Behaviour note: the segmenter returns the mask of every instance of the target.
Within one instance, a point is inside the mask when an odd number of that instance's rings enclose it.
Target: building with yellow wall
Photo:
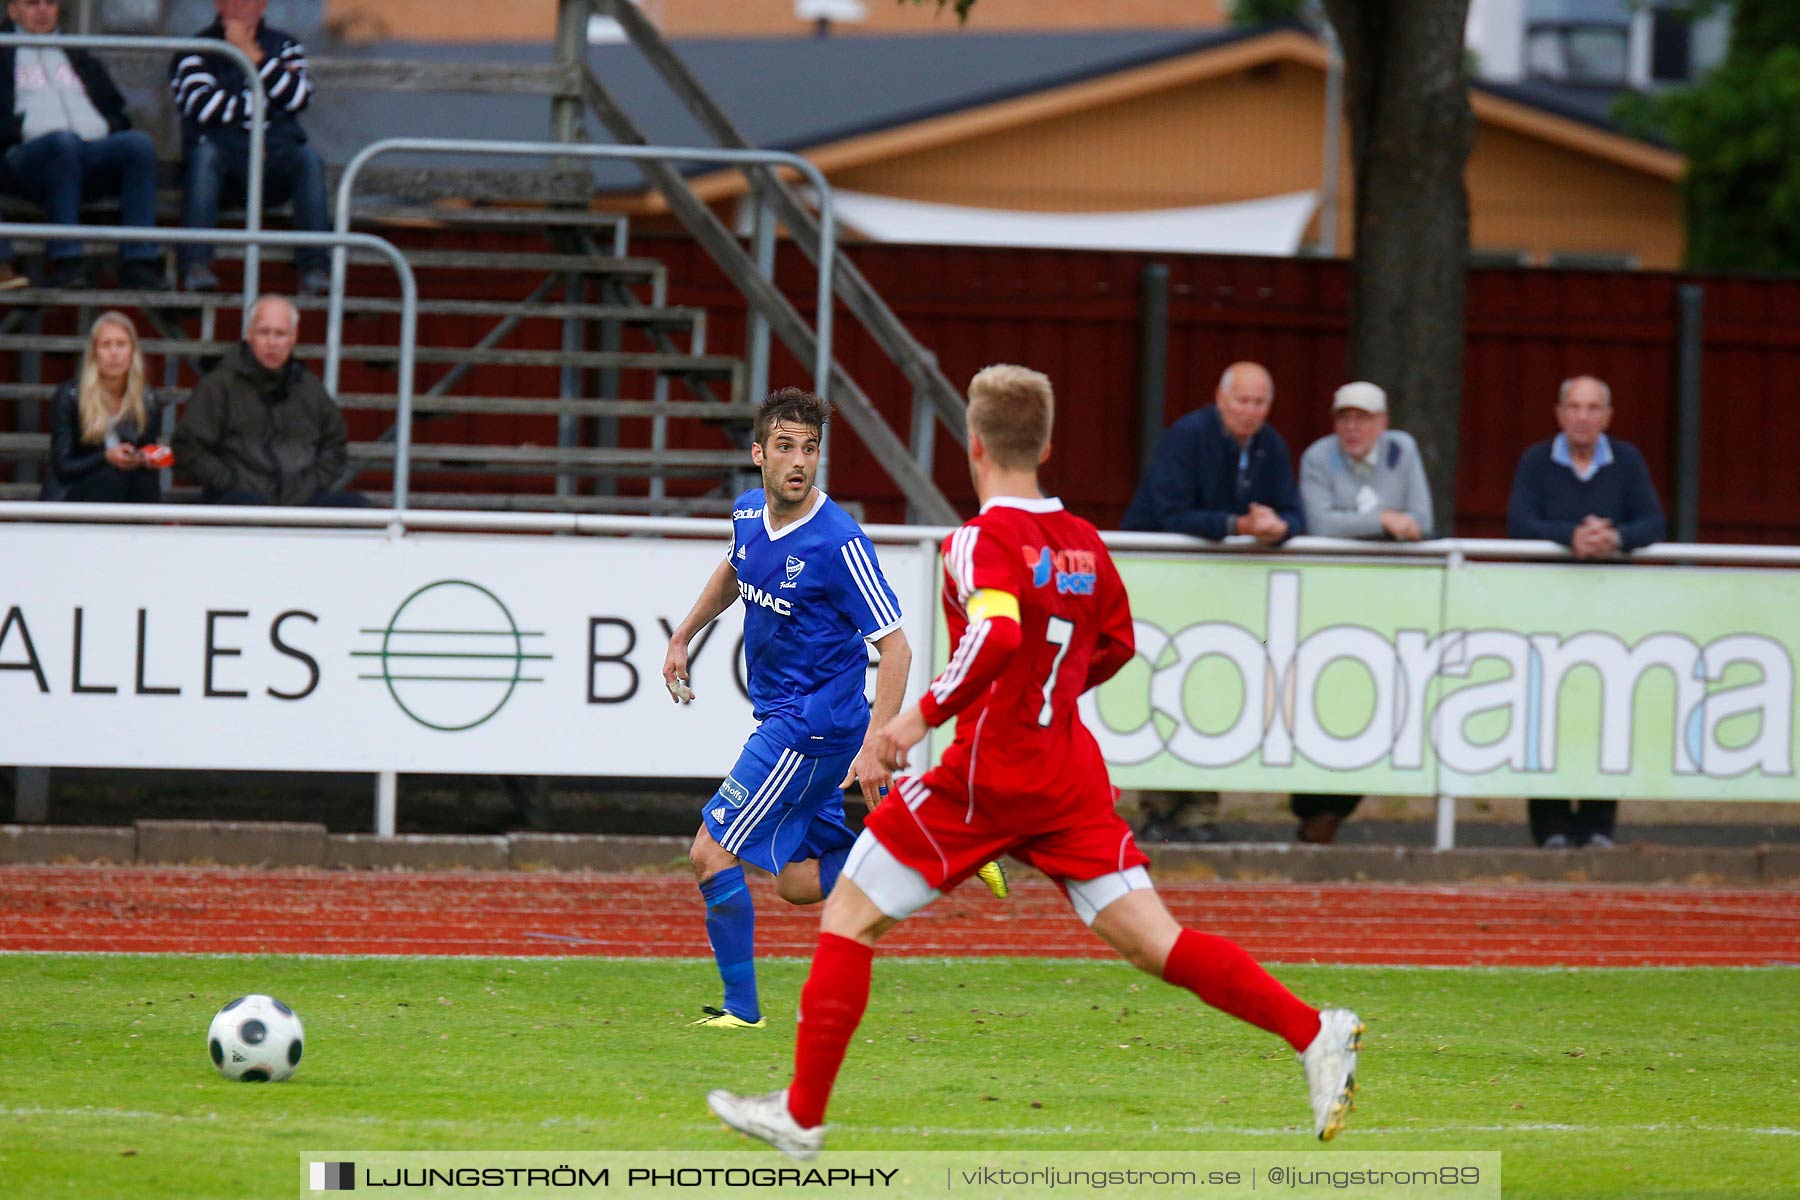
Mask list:
[[[841,190],[895,200],[1032,213],[1121,214],[1241,204],[1320,191],[1324,177],[1326,49],[1300,30],[1246,31],[1226,27],[1009,33],[985,28],[952,36],[676,38],[675,49],[755,144],[804,154]],[[1475,83],[1469,92],[1477,132],[1467,170],[1473,250],[1479,261],[1674,268],[1683,260],[1684,236],[1679,189],[1685,159],[1669,149],[1623,134],[1590,106],[1584,111],[1555,88],[1527,83]],[[590,46],[590,64],[657,143],[712,144],[648,72],[634,46]],[[661,200],[628,174],[602,181],[599,203],[652,219],[666,212]],[[1353,246],[1353,184],[1347,123],[1341,130],[1335,206],[1336,253]],[[741,174],[723,170],[696,179],[700,194],[732,218],[746,189]],[[442,136],[495,136],[480,119],[498,111],[491,100],[461,123],[445,120]],[[1282,253],[1315,249],[1325,239],[1316,215]],[[495,59],[528,49],[543,61],[539,43],[480,48]]]

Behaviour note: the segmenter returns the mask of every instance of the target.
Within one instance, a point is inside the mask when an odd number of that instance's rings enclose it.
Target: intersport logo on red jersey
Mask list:
[[[1044,547],[1034,548],[1026,547],[1024,551],[1024,560],[1032,572],[1033,586],[1042,588],[1054,582],[1057,591],[1063,594],[1090,595],[1094,593],[1097,570],[1096,555],[1091,551]]]

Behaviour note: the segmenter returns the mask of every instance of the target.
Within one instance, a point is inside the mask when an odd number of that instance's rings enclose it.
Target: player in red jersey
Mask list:
[[[1036,473],[1049,454],[1053,398],[1049,380],[1040,373],[1005,364],[980,371],[970,384],[968,457],[982,511],[944,543],[945,603],[954,648],[949,663],[918,704],[895,717],[870,742],[880,765],[899,771],[929,728],[957,718],[955,738],[937,768],[897,780],[898,796],[872,812],[824,909],[819,944],[801,996],[794,1079],[787,1089],[753,1097],[713,1091],[707,1103],[724,1122],[798,1158],[812,1158],[822,1147],[826,1104],[850,1040],[868,1004],[874,944],[886,931],[974,873],[983,862],[1009,853],[1045,873],[1064,890],[1078,916],[1133,965],[1289,1042],[1301,1056],[1319,1139],[1328,1141],[1342,1128],[1352,1102],[1362,1023],[1350,1009],[1308,1007],[1227,939],[1179,927],[1152,887],[1145,858],[1114,806],[1114,794],[1099,747],[1078,716],[1077,697],[1108,679],[1134,656],[1129,600],[1116,568],[1093,526],[1042,495]]]

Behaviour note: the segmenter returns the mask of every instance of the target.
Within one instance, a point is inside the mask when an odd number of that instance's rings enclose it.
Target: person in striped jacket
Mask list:
[[[225,41],[245,52],[256,65],[268,101],[264,167],[265,207],[291,203],[293,224],[297,230],[324,231],[330,227],[323,162],[308,143],[300,118],[315,93],[302,43],[263,20],[268,0],[215,0],[218,17],[195,37]],[[175,54],[170,63],[170,85],[182,123],[184,158],[183,224],[190,228],[217,228],[220,206],[245,202],[253,95],[240,63],[224,56],[185,51]],[[191,291],[216,291],[220,284],[212,269],[213,246],[192,244],[179,248],[182,286]],[[301,292],[316,294],[329,290],[328,252],[310,248],[295,254]]]

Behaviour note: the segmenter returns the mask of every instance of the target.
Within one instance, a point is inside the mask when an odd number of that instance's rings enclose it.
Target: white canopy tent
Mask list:
[[[1117,212],[1040,212],[979,208],[899,199],[841,189],[834,193],[839,221],[872,240],[901,243],[1293,256],[1318,204],[1317,192],[1306,191],[1234,203],[1176,209]]]

